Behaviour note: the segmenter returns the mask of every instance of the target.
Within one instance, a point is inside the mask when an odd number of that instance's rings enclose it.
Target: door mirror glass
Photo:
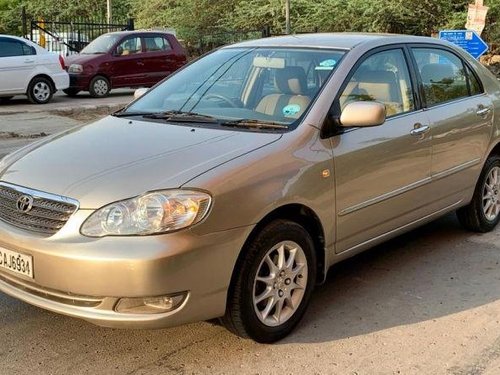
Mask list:
[[[134,95],[134,99],[137,99],[144,95],[146,92],[147,94],[148,88],[140,88],[136,90],[135,89]]]
[[[377,126],[383,124],[386,118],[386,109],[384,104],[374,101],[360,101],[356,102],[352,102],[346,105],[341,114],[340,121],[342,127],[364,127]]]

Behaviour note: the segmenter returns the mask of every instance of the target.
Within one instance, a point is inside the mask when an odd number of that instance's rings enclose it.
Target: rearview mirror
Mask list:
[[[347,105],[342,112],[340,118],[340,124],[344,127],[368,127],[381,125],[385,122],[386,116],[386,109],[384,104],[374,101],[359,101],[347,104]]]
[[[148,90],[148,88],[138,88],[140,89],[136,89],[134,93],[134,99],[137,99],[144,95]]]

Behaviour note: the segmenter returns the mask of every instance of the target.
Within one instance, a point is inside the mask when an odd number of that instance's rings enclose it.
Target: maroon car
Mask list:
[[[185,64],[187,60],[185,52],[174,35],[166,32],[150,31],[125,31],[105,34],[94,40],[78,54],[65,57],[66,68],[70,76],[70,87],[63,91],[70,96],[76,95],[81,91],[89,91],[93,97],[104,97],[108,95],[111,89],[127,87],[148,87],[152,86]]]

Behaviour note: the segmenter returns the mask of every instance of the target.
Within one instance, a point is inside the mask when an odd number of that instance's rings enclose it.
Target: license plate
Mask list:
[[[2,248],[0,246],[0,268],[3,268],[15,273],[31,278],[33,278],[33,257],[28,255],[23,254]]]

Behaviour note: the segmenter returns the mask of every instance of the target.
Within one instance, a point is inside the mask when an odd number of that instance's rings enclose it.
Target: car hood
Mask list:
[[[106,55],[102,54],[73,54],[75,55],[71,55],[64,57],[64,59],[65,65],[69,67],[72,64],[79,64],[83,65],[90,62],[94,62],[100,60],[104,56]]]
[[[115,201],[135,196],[146,191],[179,187],[204,172],[239,156],[278,140],[282,134],[249,132],[230,130],[184,126],[152,121],[132,121],[128,119],[110,116],[95,123],[73,129],[32,145],[6,158],[0,172],[0,180],[29,188],[77,199],[80,203],[80,207],[86,209],[95,209]]]

